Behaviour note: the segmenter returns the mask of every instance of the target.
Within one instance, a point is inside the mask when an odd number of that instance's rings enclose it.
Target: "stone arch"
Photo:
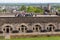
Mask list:
[[[33,24],[33,31],[36,32],[40,32],[41,31],[43,26],[39,23],[35,23],[37,24]]]
[[[3,32],[7,33],[11,33],[11,32],[13,29],[13,25],[11,24],[5,24],[2,26],[3,30],[2,28]]]
[[[28,24],[22,23],[17,25],[17,30],[21,25],[25,25],[28,29]]]
[[[56,25],[52,23],[48,23],[50,24],[47,24],[46,28],[48,32],[50,32],[55,31],[56,27]]]
[[[11,26],[13,29],[13,25],[11,24],[6,24],[2,25],[3,29],[5,26]]]
[[[23,23],[24,24],[21,24],[18,26],[18,30],[21,32],[26,32],[28,28],[28,25]]]

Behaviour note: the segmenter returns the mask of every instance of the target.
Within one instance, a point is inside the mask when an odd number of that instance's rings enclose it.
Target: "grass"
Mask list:
[[[52,36],[50,37],[32,37],[22,38],[18,38],[6,39],[0,39],[1,40],[60,40],[60,36]]]

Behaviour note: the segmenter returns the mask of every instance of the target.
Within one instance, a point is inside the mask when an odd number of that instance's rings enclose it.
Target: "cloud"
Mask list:
[[[43,3],[60,3],[60,0],[43,0]]]
[[[0,3],[60,3],[60,0],[0,0]]]

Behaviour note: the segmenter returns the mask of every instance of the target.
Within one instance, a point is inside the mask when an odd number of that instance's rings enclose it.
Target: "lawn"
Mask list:
[[[60,36],[54,36],[50,37],[34,37],[28,38],[30,37],[26,38],[18,38],[6,39],[5,40],[60,40]],[[4,39],[0,39],[0,40],[4,40]]]

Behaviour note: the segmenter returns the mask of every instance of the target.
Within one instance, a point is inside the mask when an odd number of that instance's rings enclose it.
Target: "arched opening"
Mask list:
[[[48,24],[47,30],[48,32],[55,31],[55,26],[51,24],[49,26]]]
[[[35,25],[33,28],[34,31],[36,32],[40,32],[41,30],[41,26],[39,25]]]
[[[20,32],[26,32],[27,31],[27,27],[25,25],[21,25],[19,28]]]
[[[5,26],[3,30],[5,33],[10,33],[12,30],[11,26]]]

